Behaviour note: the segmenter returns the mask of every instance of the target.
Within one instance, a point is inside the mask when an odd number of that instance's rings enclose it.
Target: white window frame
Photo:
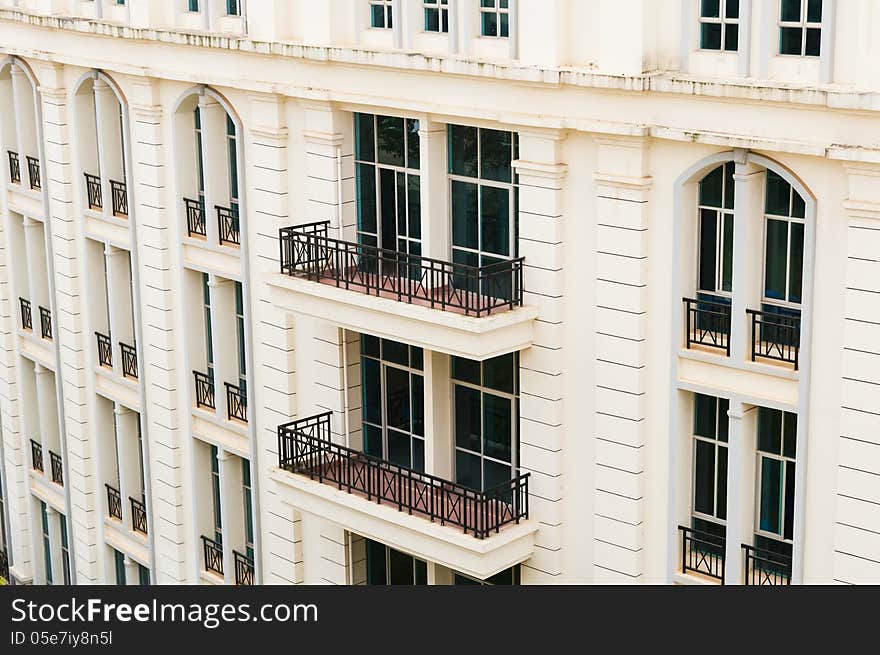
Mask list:
[[[394,0],[369,0],[369,25],[370,29],[383,29],[392,30],[394,26],[394,15],[393,8],[395,3]],[[373,24],[373,15],[374,7],[378,7],[376,6],[383,7],[383,12],[384,26],[377,26]]]
[[[426,33],[437,34],[449,34],[451,27],[451,16],[449,0],[422,0],[422,31]],[[435,9],[438,13],[438,30],[427,30],[427,12]],[[444,23],[444,16],[446,20],[446,30],[443,29]]]
[[[778,56],[787,57],[812,57],[819,59],[822,53],[822,42],[825,37],[823,26],[823,20],[816,22],[812,22],[808,21],[808,10],[809,0],[800,0],[801,15],[799,21],[782,21],[782,4],[784,0],[779,0],[778,27],[777,33],[779,38],[779,42],[776,49]],[[781,53],[781,36],[783,28],[796,28],[802,30],[801,41],[800,54]],[[807,36],[808,29],[818,29],[820,34],[820,52],[815,55],[808,55],[806,52]],[[828,8],[825,5],[824,0],[820,0],[823,4],[822,9],[823,19]]]
[[[703,24],[719,24],[721,27],[721,45],[720,49],[703,48],[702,44],[702,26],[698,36],[700,40],[699,46],[699,50],[707,52],[734,53],[738,53],[741,42],[740,28],[741,29],[740,17],[742,13],[742,0],[739,0],[738,14],[737,18],[726,18],[727,3],[732,0],[719,0],[719,17],[704,17],[702,14],[702,3],[700,4],[698,21],[701,27]],[[726,25],[737,25],[737,50],[726,49]]]
[[[760,450],[756,447],[755,492],[754,527],[754,535],[793,545],[794,539],[786,539],[784,535],[785,531],[786,512],[785,503],[785,493],[788,471],[787,463],[792,462],[795,468],[794,472],[795,480],[793,507],[793,521],[797,514],[797,497],[799,493],[797,482],[797,472],[798,466],[797,457],[788,457],[784,455],[785,443],[784,439],[786,414],[792,415],[797,424],[797,414],[780,410],[770,410],[782,412],[782,430],[780,436],[780,445],[781,453],[775,454]],[[782,462],[781,468],[782,472],[781,481],[782,495],[780,499],[780,522],[782,526],[782,534],[765,531],[760,528],[760,514],[762,494],[762,459],[768,459]],[[798,437],[796,432],[796,447],[799,448]],[[796,530],[793,526],[793,537],[797,534]]]
[[[798,303],[793,302],[788,299],[791,276],[791,264],[792,224],[797,223],[803,225],[804,233],[804,252],[801,259],[806,258],[806,217],[802,218],[793,216],[793,202],[794,194],[800,195],[795,187],[784,177],[780,176],[789,186],[790,191],[788,216],[773,214],[766,212],[766,184],[765,184],[763,200],[765,210],[763,214],[762,256],[761,271],[761,303],[767,305],[798,310],[803,308],[803,278],[806,271],[805,260],[802,264],[802,302]],[[785,281],[785,300],[766,297],[767,251],[768,228],[770,220],[787,222],[786,276]],[[801,198],[804,202],[806,215],[807,211],[806,206],[807,202],[805,198]]]
[[[736,208],[728,209],[723,206],[726,195],[727,178],[723,169],[730,163],[726,161],[720,165],[722,169],[721,207],[716,207],[699,203],[699,190],[698,194],[697,217],[697,240],[696,247],[697,251],[695,276],[696,284],[696,292],[701,293],[710,293],[717,296],[732,299],[733,293],[733,269],[731,276],[731,291],[723,291],[723,256],[725,244],[724,219],[728,216],[735,229],[734,217]],[[703,210],[716,212],[715,277],[715,289],[711,291],[700,288],[700,267],[702,236],[702,214]],[[709,175],[717,169],[713,169],[700,180],[697,186]],[[734,178],[734,199],[736,182]]]
[[[501,0],[493,0],[493,7],[484,7],[481,0],[477,0],[479,12],[479,33],[482,38],[501,39],[505,39],[509,38],[512,24],[511,9],[512,0],[508,0],[508,6],[505,8],[501,7]],[[488,35],[483,33],[483,14],[496,13],[496,29],[498,33],[495,35]],[[501,35],[501,15],[507,15],[508,23],[508,35]]]
[[[696,493],[696,466],[697,460],[696,455],[697,451],[695,442],[700,441],[711,444],[715,447],[715,492],[713,503],[717,515],[719,490],[718,483],[718,455],[721,448],[727,449],[728,461],[728,477],[730,464],[729,431],[728,435],[728,441],[719,440],[720,431],[721,409],[720,405],[721,401],[726,399],[720,397],[708,396],[715,398],[715,438],[713,439],[697,434],[692,430],[691,496],[691,516],[695,518],[727,527],[727,518],[723,519],[697,511],[695,507]],[[692,422],[695,417],[696,411],[697,394],[694,394],[693,401]]]

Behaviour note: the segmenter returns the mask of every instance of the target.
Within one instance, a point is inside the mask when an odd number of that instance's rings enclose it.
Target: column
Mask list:
[[[199,99],[201,122],[202,148],[202,162],[204,178],[205,213],[207,242],[214,244],[219,242],[219,227],[216,214],[215,205],[229,207],[230,188],[227,139],[227,115],[225,110],[215,99],[203,94]]]
[[[48,524],[48,532],[50,548],[50,558],[52,569],[52,577],[53,585],[64,585],[64,579],[63,555],[61,547],[60,515],[58,511],[47,503],[46,508],[46,512]],[[68,534],[68,539],[70,538],[70,534]]]
[[[445,123],[435,122],[429,117],[420,120],[419,136],[420,140],[420,196],[422,251],[425,256],[446,261],[450,259],[449,196],[447,174],[447,127]]]
[[[131,585],[135,586],[140,584],[138,562],[127,555],[125,555],[123,560],[124,564],[126,580],[126,585]]]
[[[451,360],[449,355],[433,351],[424,350],[424,401],[425,445],[425,469],[427,473],[449,480],[453,480],[453,452],[454,454],[452,400],[450,392],[450,372]]]
[[[649,140],[640,138],[606,138],[598,141],[598,170],[596,174],[596,312],[595,431],[594,582],[643,582],[644,568],[645,475],[644,456],[647,434],[645,400],[647,382],[645,345],[648,319],[648,199],[652,180],[648,175]]]
[[[129,409],[117,403],[114,408],[114,423],[119,466],[120,492],[122,506],[123,524],[126,530],[133,530],[131,499],[142,501],[142,491],[140,477],[139,452],[137,446],[137,415]]]
[[[562,3],[548,3],[543,0],[518,0],[518,17],[520,24],[529,25],[528,29],[522,30],[518,38],[519,58],[530,65],[543,66],[557,66],[563,61],[565,40],[561,37],[566,18],[567,7]],[[601,34],[602,67],[606,67],[605,46],[605,23],[599,23],[603,25]],[[635,48],[640,53],[639,47],[630,39],[617,46],[623,48]],[[617,6],[619,0],[602,0],[602,10],[606,2]],[[619,35],[614,33],[614,42],[618,44],[621,40]],[[606,66],[617,72],[611,65]]]
[[[755,473],[755,459],[758,410],[756,406],[747,406],[738,400],[732,400],[729,406],[727,499],[726,518],[725,585],[742,585],[744,581],[744,558],[742,544],[751,544],[754,527]]]
[[[525,258],[524,279],[524,304],[539,308],[533,347],[520,352],[520,469],[531,474],[529,485],[530,518],[542,524],[536,539],[535,555],[522,565],[523,584],[549,583],[560,580],[563,569],[563,475],[565,444],[563,389],[563,317],[565,272],[563,265],[564,204],[563,189],[567,168],[563,161],[564,134],[551,131],[520,132],[519,139],[520,159],[514,163],[519,179],[519,255]]]
[[[218,449],[218,459],[220,483],[221,510],[223,533],[223,558],[224,576],[226,584],[235,584],[235,568],[233,550],[244,552],[244,543],[245,539],[243,505],[241,459],[234,455],[222,449]]]

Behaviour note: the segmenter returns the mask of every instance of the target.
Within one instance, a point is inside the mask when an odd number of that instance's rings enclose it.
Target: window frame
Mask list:
[[[211,501],[212,499],[214,541],[222,547],[223,541],[222,510],[222,488],[219,469],[220,463],[218,458],[219,452],[219,448],[215,445],[209,443],[210,470],[212,489]]]
[[[395,0],[369,0],[370,25],[370,29],[393,30],[394,26],[393,5]],[[381,7],[382,11],[383,24],[379,25],[375,24],[375,12],[377,7]]]
[[[719,0],[719,17],[703,16],[702,1],[700,3],[698,19],[699,31],[699,50],[705,52],[728,53],[739,53],[740,34],[741,22],[741,13],[742,9],[741,0]],[[702,32],[704,24],[717,24],[721,26],[720,33],[721,39],[719,48],[706,48],[703,44]],[[736,25],[737,31],[737,49],[732,49],[727,48],[727,25]],[[738,2],[737,18],[727,18],[727,3],[732,1]]]
[[[762,226],[761,297],[762,304],[793,310],[801,310],[803,306],[803,292],[805,265],[805,249],[801,253],[801,302],[794,302],[788,299],[790,297],[792,241],[792,224],[801,224],[803,231],[803,239],[802,248],[806,247],[806,230],[807,200],[801,196],[789,180],[770,169],[766,169],[765,175],[775,174],[789,186],[789,215],[785,216],[771,213],[767,211],[766,201],[767,197],[767,182],[765,181],[763,200]],[[771,220],[787,223],[785,288],[785,299],[772,298],[767,296],[767,271],[769,223]],[[804,202],[804,217],[793,216],[794,200],[795,193]]]
[[[367,586],[425,586],[428,584],[427,579],[427,561],[408,554],[375,540],[364,537],[365,545],[365,583]],[[412,561],[412,577],[413,581],[412,585],[405,585],[395,584],[391,578],[391,559],[392,551],[408,558]],[[374,544],[382,547],[384,551],[385,567],[385,584],[371,581],[371,578],[374,574],[371,569],[370,544]],[[418,566],[424,567],[424,585],[418,582],[419,575]]]
[[[786,0],[780,0],[779,5],[779,11],[777,24],[778,30],[778,37],[777,56],[786,57],[810,57],[817,58],[821,57],[821,46],[823,38],[822,19],[818,22],[808,21],[809,0],[800,0],[800,21],[783,21],[782,16],[783,4]],[[782,35],[784,29],[801,29],[801,44],[799,53],[782,53]],[[819,34],[819,52],[815,54],[807,54],[807,39],[809,30],[818,30]],[[821,3],[821,11],[823,18],[827,8],[824,3],[824,0],[819,0]]]
[[[698,183],[697,202],[697,236],[696,247],[697,251],[695,276],[696,280],[695,287],[698,293],[708,294],[727,299],[732,301],[735,270],[733,264],[733,243],[731,243],[730,257],[731,275],[731,287],[730,291],[724,290],[724,252],[726,244],[725,235],[725,220],[730,219],[732,236],[735,241],[735,199],[736,185],[735,178],[731,177],[730,183],[734,185],[734,207],[729,208],[725,207],[726,189],[728,182],[726,174],[726,166],[733,166],[733,162],[724,162],[717,167],[708,172]],[[703,211],[710,211],[715,212],[716,237],[715,242],[715,272],[714,276],[715,290],[709,290],[701,288],[701,261],[703,238],[703,226],[702,215]],[[700,186],[707,177],[715,172],[718,168],[722,168],[721,206],[717,207],[700,203]]]
[[[478,6],[479,20],[479,30],[481,38],[500,39],[510,39],[511,13],[511,0],[479,0]],[[492,35],[485,32],[485,14],[495,14],[496,35]],[[502,15],[507,16],[507,33],[502,35]],[[492,6],[487,6],[483,3],[487,1],[493,2]],[[507,7],[502,7],[502,2],[507,2]]]
[[[242,468],[242,488],[244,508],[244,529],[246,555],[253,560],[255,551],[254,542],[253,506],[252,504],[253,492],[250,461],[245,458],[241,458]]]
[[[795,442],[797,447],[798,436],[797,431],[797,414],[781,410],[759,407],[757,411],[777,411],[781,413],[780,453],[776,454],[765,451],[759,449],[756,434],[755,503],[754,535],[793,546],[795,533],[794,528],[794,519],[797,513],[797,497],[798,493],[797,480],[797,448],[794,457],[785,456],[785,425],[786,417],[794,417],[795,423]],[[779,499],[781,534],[767,531],[761,528],[761,502],[763,498],[762,459],[767,459],[781,462],[781,485],[782,493]],[[786,506],[786,499],[785,492],[788,475],[788,463],[793,464],[792,474],[795,478],[793,490],[792,507],[792,539],[785,538]]]
[[[729,407],[729,399],[694,393],[693,398],[693,417],[691,439],[692,462],[691,469],[691,516],[700,520],[726,527],[727,521],[727,514],[725,505],[725,518],[718,518],[719,497],[718,475],[719,469],[719,449],[724,448],[727,454],[728,477],[729,475],[730,454],[729,445],[729,431],[727,441],[720,440],[721,413],[722,403],[727,402]],[[696,445],[698,441],[714,445],[714,491],[713,504],[715,515],[707,514],[696,510],[696,482],[697,450]],[[697,395],[702,395],[715,400],[715,439],[696,434]],[[727,492],[725,488],[725,500],[729,501]]]
[[[433,34],[448,34],[450,30],[450,7],[449,0],[422,0],[423,26],[423,32]],[[436,30],[428,28],[429,22],[429,17],[433,12],[437,12],[437,23],[438,27]]]

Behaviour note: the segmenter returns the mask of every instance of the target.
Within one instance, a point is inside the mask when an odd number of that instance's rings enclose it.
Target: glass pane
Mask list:
[[[404,157],[405,148],[404,135],[404,118],[377,116],[377,155],[379,163],[397,166],[404,166],[405,162]]]
[[[426,562],[416,559],[414,561],[415,585],[427,585],[427,566]]]
[[[362,380],[363,420],[368,421],[372,423],[381,424],[382,420],[381,401],[381,374],[380,365],[378,361],[372,359],[362,358],[361,366],[362,370]]]
[[[456,450],[456,482],[471,489],[482,490],[480,465],[481,461],[480,457],[465,452],[460,450]]]
[[[720,519],[726,519],[727,484],[728,462],[728,452],[726,447],[719,447],[718,451],[718,478],[716,487],[717,489],[717,505],[715,515]]]
[[[356,159],[362,161],[366,161],[371,162],[375,161],[375,139],[374,116],[371,114],[356,113],[355,116],[355,129]]]
[[[411,386],[412,406],[411,404],[412,420],[411,431],[416,435],[424,436],[424,381],[422,375],[411,375]]]
[[[449,172],[458,175],[473,177],[477,177],[477,147],[478,129],[474,127],[448,125],[448,156]]]
[[[424,30],[431,32],[439,32],[439,9],[426,9],[424,11]]]
[[[477,198],[478,188],[476,184],[452,181],[452,227],[453,245],[473,249],[478,249],[478,209]]]
[[[720,17],[720,0],[701,0],[701,17],[712,17],[716,18]]]
[[[781,20],[788,22],[801,22],[801,0],[781,0]]]
[[[719,399],[718,424],[718,440],[725,443],[728,441],[729,427],[729,419],[728,415],[729,407],[729,399]]]
[[[408,223],[408,231],[410,238],[417,239],[421,239],[421,218],[420,177],[417,175],[408,175],[407,213]]]
[[[733,162],[729,162],[724,165],[724,208],[732,210],[734,209],[735,197],[735,182],[733,178],[735,171],[735,165]]]
[[[396,202],[395,173],[392,169],[379,168],[380,196],[381,234],[380,247],[393,251],[397,249],[396,239],[397,235],[397,217]]]
[[[695,394],[694,401],[694,434],[712,439],[716,438],[717,399],[713,397],[700,394]]]
[[[784,27],[780,29],[780,54],[787,55],[801,55],[802,29],[797,28]]]
[[[760,510],[760,530],[780,534],[780,528],[782,493],[782,461],[766,458],[761,458],[761,487]]]
[[[378,358],[380,357],[380,339],[376,337],[368,335],[361,335],[360,341],[361,347],[361,354],[362,354]]]
[[[501,37],[505,38],[509,37],[509,14],[505,13],[500,15],[500,27],[499,31]]]
[[[805,52],[806,56],[812,56],[816,57],[820,56],[821,46],[821,29],[807,29],[806,47]]]
[[[407,167],[413,169],[420,169],[420,135],[419,137],[420,122],[415,119],[406,119],[407,164]]]
[[[482,12],[482,20],[481,24],[483,36],[492,37],[497,36],[497,14],[494,12]]]
[[[511,458],[512,426],[512,413],[511,400],[490,394],[483,394],[483,412],[484,418],[483,441],[483,452],[486,456],[509,462]]]
[[[704,177],[699,186],[699,204],[703,206],[713,207],[722,208],[722,190],[724,170],[724,166],[719,166]]]
[[[781,453],[782,421],[782,411],[761,407],[760,406],[758,411],[757,444],[757,450],[777,455]]]
[[[734,225],[733,214],[724,214],[722,218],[723,222],[722,274],[721,289],[727,292],[732,292],[733,256],[733,249],[734,237],[733,233]]]
[[[422,348],[411,346],[410,349],[410,354],[411,368],[419,370],[423,370],[423,364],[424,356]]]
[[[701,23],[701,31],[700,48],[708,50],[721,50],[721,39],[722,27],[720,23]]]
[[[366,539],[367,585],[388,585],[386,566],[386,547],[379,543]]]
[[[368,164],[357,164],[357,205],[358,231],[377,234],[376,207],[376,193],[375,170],[373,166]]]
[[[788,217],[790,210],[791,188],[789,184],[781,177],[773,171],[767,170],[766,175],[765,212],[772,215]]]
[[[363,423],[364,437],[364,452],[369,455],[380,458],[384,458],[384,454],[382,432],[381,428]]]
[[[786,412],[783,419],[784,429],[784,438],[783,455],[790,458],[796,458],[797,432],[797,415],[792,413]]]
[[[481,198],[481,219],[480,246],[482,251],[507,256],[510,251],[510,234],[509,189],[503,188],[480,186]]]
[[[820,23],[822,19],[822,10],[823,0],[808,0],[807,9],[807,22]]]
[[[735,19],[739,18],[739,0],[726,0],[725,9],[725,14],[727,18]]]
[[[425,469],[425,457],[424,448],[425,450],[424,440],[417,438],[412,438],[412,466],[413,470],[424,473]]]
[[[371,20],[371,26],[375,28],[385,28],[384,11],[384,7],[381,5],[372,5]]]
[[[451,368],[451,376],[453,379],[477,385],[481,384],[480,374],[481,366],[480,362],[459,357],[452,357]]]
[[[482,129],[478,132],[480,136],[480,178],[485,179],[506,182],[511,182],[512,142],[512,132]]]
[[[766,250],[765,261],[765,297],[784,301],[786,297],[786,278],[788,235],[788,221],[767,220]]]
[[[795,470],[796,464],[793,462],[786,462],[785,490],[785,508],[783,532],[783,538],[793,540],[794,499],[795,501],[795,479],[796,481]]]
[[[409,366],[409,347],[405,344],[391,340],[383,339],[381,343],[382,345],[382,358],[387,361],[396,363],[405,366]]]
[[[515,392],[514,384],[515,374],[515,359],[513,354],[509,354],[486,360],[483,364],[484,386],[504,392],[512,394]]]
[[[802,302],[803,255],[804,239],[804,225],[797,223],[791,223],[791,242],[789,272],[789,281],[788,298],[790,302],[797,303]]]
[[[695,440],[694,502],[694,511],[714,516],[715,486],[715,445],[704,441]]]
[[[410,556],[393,549],[389,549],[390,571],[390,584],[395,585],[412,585],[414,581],[414,559]]]
[[[455,438],[457,446],[480,453],[481,445],[480,392],[460,385],[455,385],[454,391]]]
[[[725,24],[725,38],[724,47],[725,51],[732,52],[738,51],[738,24]]]
[[[484,459],[484,482],[483,489],[487,490],[510,482],[513,477],[511,467],[508,465],[501,464]]]
[[[385,366],[386,396],[386,425],[409,432],[410,428],[410,402],[409,373],[401,369]]]
[[[388,437],[388,455],[387,460],[393,464],[408,468],[411,466],[411,452],[410,448],[411,442],[410,436],[393,430],[389,429],[387,433]]]
[[[805,218],[805,203],[802,197],[796,191],[792,190],[792,203],[791,216],[798,218]]]
[[[700,241],[698,283],[699,290],[716,292],[716,262],[718,237],[717,230],[717,210],[703,209],[700,212]]]

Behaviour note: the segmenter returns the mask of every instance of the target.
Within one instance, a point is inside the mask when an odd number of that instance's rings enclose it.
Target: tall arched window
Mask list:
[[[734,186],[733,174],[735,166],[733,162],[728,162],[717,167],[703,178],[699,184],[699,244],[697,282],[698,293],[718,298],[729,298],[732,292],[733,278]]]

